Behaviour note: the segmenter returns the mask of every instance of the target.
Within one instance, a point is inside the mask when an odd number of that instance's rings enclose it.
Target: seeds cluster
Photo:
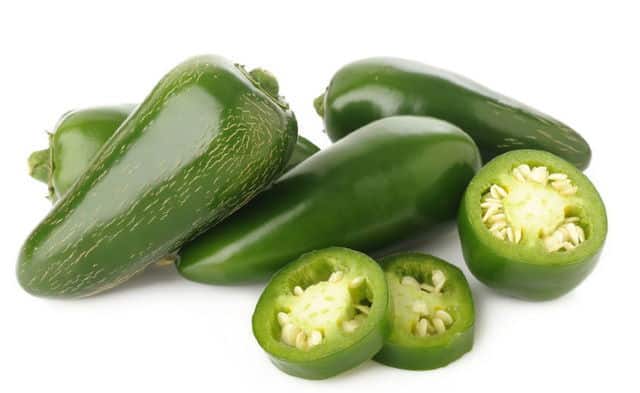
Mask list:
[[[313,329],[306,331],[292,322],[289,312],[280,311],[277,315],[277,320],[281,327],[281,341],[286,344],[301,350],[307,350],[319,345],[324,341],[325,337],[324,333],[322,329]],[[340,326],[343,331],[347,333],[351,333],[358,329],[366,319],[371,307],[363,304],[355,304],[353,307],[355,311],[353,318],[342,322]],[[359,276],[352,279],[348,284],[348,288],[352,289],[356,289],[366,282],[365,276]],[[341,282],[344,278],[344,273],[341,271],[336,271],[332,273],[327,281],[331,284],[336,284]],[[292,293],[296,296],[303,296],[306,290],[299,286],[295,286]]]
[[[444,333],[454,322],[452,317],[448,312],[443,309],[438,309],[430,310],[426,302],[417,300],[411,306],[412,311],[418,314],[418,320],[413,328],[413,334],[419,337],[425,337],[431,335]],[[414,277],[406,275],[401,278],[401,284],[419,290],[424,291],[430,294],[441,294],[442,289],[446,281],[446,276],[442,271],[437,269],[432,271],[431,276],[431,280],[432,284],[422,283],[418,282]]]
[[[508,220],[504,208],[504,200],[510,193],[498,184],[492,184],[489,189],[481,198],[482,220],[492,235],[500,239],[519,244],[523,237],[523,228],[514,228]],[[547,166],[537,166],[531,167],[526,164],[521,164],[512,170],[513,177],[522,183],[531,182],[550,187],[563,196],[575,195],[578,189],[565,173],[549,173]],[[571,216],[566,218],[557,228],[550,233],[542,233],[542,240],[548,252],[572,250],[586,239],[583,228],[579,225],[579,217]]]

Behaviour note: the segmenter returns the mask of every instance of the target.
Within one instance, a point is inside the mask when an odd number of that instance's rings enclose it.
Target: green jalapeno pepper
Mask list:
[[[586,176],[568,162],[550,153],[532,150],[521,150],[507,153],[496,158],[483,167],[469,184],[462,202],[458,219],[458,226],[465,260],[472,273],[485,284],[509,295],[530,299],[551,299],[566,293],[578,285],[594,268],[604,243],[607,231],[607,219],[604,205],[596,189]]]
[[[380,118],[397,115],[416,115],[431,116],[448,121],[460,127],[472,137],[477,144],[485,162],[499,154],[516,149],[537,149],[549,151],[567,160],[583,170],[588,166],[591,156],[590,147],[580,135],[563,123],[518,102],[488,89],[458,75],[407,60],[390,58],[371,58],[352,63],[339,70],[333,77],[326,92],[315,101],[316,110],[324,119],[326,132],[334,142],[362,126]]]
[[[467,281],[460,269],[445,261],[432,256],[418,253],[404,253],[386,257],[379,261],[385,273],[392,302],[392,329],[381,351],[373,358],[378,362],[395,367],[414,370],[426,370],[444,366],[457,359],[470,350],[473,345],[473,332],[475,316],[472,295]]]
[[[371,258],[359,252],[344,248],[333,247],[305,254],[275,274],[263,292],[256,306],[252,319],[253,333],[259,344],[269,355],[276,366],[288,374],[309,379],[323,379],[352,368],[371,358],[379,351],[388,332],[389,295],[383,271]]]
[[[20,285],[33,294],[47,296],[86,296],[115,286],[164,256],[173,252],[185,242],[228,216],[270,185],[283,170],[292,152],[297,132],[296,120],[286,104],[263,89],[243,68],[217,56],[199,56],[186,61],[167,74],[98,152],[89,166],[27,239],[19,256],[17,272]]]
[[[300,254],[316,249],[337,245],[367,251],[379,250],[394,243],[419,234],[442,222],[455,218],[463,191],[481,162],[477,148],[469,136],[456,127],[444,121],[424,117],[398,116],[373,122],[314,155],[286,174],[245,208],[181,249],[178,270],[186,278],[204,283],[221,284],[263,279]]]

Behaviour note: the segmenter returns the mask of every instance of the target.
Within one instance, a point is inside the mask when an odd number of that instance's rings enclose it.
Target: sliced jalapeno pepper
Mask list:
[[[457,359],[470,350],[473,345],[473,334],[475,315],[472,295],[467,281],[460,269],[441,259],[421,253],[404,253],[383,258],[380,262],[384,270],[392,302],[392,328],[383,348],[374,359],[379,362],[394,367],[415,370],[426,370],[444,366]]]
[[[371,358],[381,349],[388,330],[389,295],[383,271],[373,260],[364,254],[345,248],[334,247],[307,253],[275,274],[259,299],[252,319],[254,335],[261,346],[270,356],[275,365],[288,374],[309,379],[323,379],[347,370]]]
[[[568,162],[550,153],[532,150],[520,150],[504,154],[494,159],[481,169],[468,186],[460,208],[458,222],[464,257],[472,273],[485,284],[512,296],[539,300],[555,298],[575,288],[594,268],[604,243],[607,231],[607,219],[604,205],[596,189],[586,176]]]

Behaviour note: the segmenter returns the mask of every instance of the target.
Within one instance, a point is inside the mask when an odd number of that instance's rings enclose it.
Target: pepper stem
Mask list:
[[[324,117],[324,104],[325,92],[314,99],[313,104],[316,111],[319,116]]]
[[[50,174],[50,149],[44,149],[32,152],[28,158],[29,174],[33,178],[44,183],[48,183]]]
[[[265,91],[272,96],[277,98],[279,94],[279,85],[277,80],[273,74],[267,70],[260,68],[256,68],[248,72],[254,80],[257,81],[261,88]]]

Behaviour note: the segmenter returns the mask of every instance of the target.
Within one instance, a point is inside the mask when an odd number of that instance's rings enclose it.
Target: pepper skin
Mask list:
[[[87,296],[114,287],[152,263],[173,252],[185,242],[234,212],[271,184],[283,170],[292,152],[297,132],[296,122],[287,105],[261,90],[241,67],[217,56],[200,56],[185,61],[168,73],[120,127],[118,131],[100,150],[88,168],[27,239],[20,253],[17,268],[18,279],[23,288],[34,295],[65,297]]]
[[[252,318],[253,333],[261,347],[268,353],[274,365],[286,373],[308,379],[324,379],[348,370],[371,358],[380,350],[389,331],[389,296],[384,274],[379,266],[365,254],[345,248],[333,247],[304,254],[274,275],[259,299]]]
[[[469,136],[456,127],[444,121],[424,117],[398,116],[384,119],[371,123],[328,148],[317,153],[281,178],[249,205],[212,230],[187,245],[181,250],[177,269],[185,277],[195,281],[214,284],[225,284],[264,279],[298,255],[316,249],[337,245],[365,251],[378,250],[411,236],[415,236],[441,222],[455,218],[462,193],[481,162],[477,148]]]
[[[324,95],[317,98],[314,104],[319,114],[324,117],[325,129],[331,140],[335,141],[364,125],[380,118],[397,115],[419,115],[436,117],[457,125],[470,135],[477,144],[485,162],[504,152],[517,149],[536,149],[548,151],[561,157],[583,170],[588,166],[591,156],[590,146],[579,134],[564,124],[544,114],[458,75],[413,61],[393,58],[371,58],[352,63],[339,70],[333,77]]]
[[[531,150],[517,150],[498,156],[482,168],[468,186],[461,204],[458,219],[458,227],[464,258],[470,270],[477,279],[502,293],[519,298],[534,300],[546,300],[558,297],[570,291],[586,278],[595,267],[606,238],[607,222],[605,207],[596,189],[586,176],[568,162],[547,152]],[[522,176],[521,165],[527,165],[531,174],[526,179]],[[546,177],[544,171],[537,171],[541,176],[533,176],[535,166],[548,168]],[[493,205],[501,206],[490,211],[483,210],[483,205],[489,207]],[[499,185],[503,190],[491,190],[492,185]],[[491,191],[501,191],[493,193],[499,198],[491,197]],[[503,230],[510,231],[509,236],[504,235]],[[536,177],[536,182],[528,180]]]

